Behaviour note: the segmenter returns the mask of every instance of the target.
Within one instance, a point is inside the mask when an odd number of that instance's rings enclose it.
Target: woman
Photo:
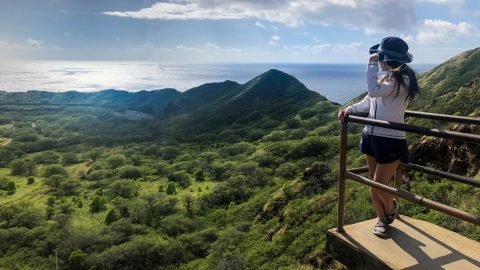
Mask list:
[[[385,37],[381,43],[371,47],[367,73],[368,94],[363,100],[340,111],[338,115],[339,120],[343,122],[345,116],[350,113],[363,112],[369,112],[369,118],[401,123],[404,123],[405,110],[409,100],[413,99],[418,94],[419,90],[415,74],[410,67],[405,64],[412,62],[412,56],[408,51],[408,46],[405,41],[397,37]],[[367,125],[362,132],[360,147],[361,152],[365,154],[369,170],[370,179],[387,185],[401,162],[408,162],[408,150],[404,131],[390,129]],[[386,236],[388,231],[388,225],[394,221],[398,204],[391,194],[371,187],[370,192],[372,203],[378,219],[373,231],[376,236]],[[379,69],[378,65],[388,74],[379,79],[377,74]]]

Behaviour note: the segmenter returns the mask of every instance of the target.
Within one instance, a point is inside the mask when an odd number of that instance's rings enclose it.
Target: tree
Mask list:
[[[15,160],[10,163],[11,170],[11,174],[14,175],[24,175],[22,176],[30,175],[34,175],[35,165],[33,162],[24,160]]]
[[[191,217],[193,216],[193,212],[194,200],[193,196],[189,194],[186,194],[183,198],[183,203],[186,210],[189,216]]]
[[[120,214],[118,212],[115,208],[110,208],[105,217],[105,222],[108,226],[109,225],[113,222],[121,218]]]
[[[175,182],[177,183],[184,188],[187,187],[191,184],[191,179],[190,175],[186,172],[184,171],[180,171],[169,175],[168,180],[169,178],[169,181]]]
[[[90,212],[93,213],[97,213],[103,210],[104,210],[106,202],[105,198],[101,196],[95,195],[92,200],[90,204]]]
[[[106,160],[110,167],[113,169],[117,168],[125,164],[127,160],[125,156],[121,154],[117,154],[113,155]]]
[[[75,164],[78,163],[78,159],[76,154],[72,153],[65,153],[62,157],[62,164],[67,165]]]
[[[15,160],[10,163],[11,170],[11,174],[14,175],[25,175],[27,172],[27,165],[25,161],[23,160]]]
[[[55,174],[46,179],[46,184],[54,188],[60,188],[61,184],[66,181],[66,179],[63,175]]]
[[[68,174],[66,170],[62,166],[55,164],[54,165],[50,165],[45,167],[43,175],[45,177],[49,177],[53,175],[62,175],[68,177]]]
[[[172,160],[176,158],[176,157],[180,155],[180,152],[177,147],[172,146],[168,146],[163,149],[163,158],[167,160]]]
[[[195,180],[201,182],[199,181],[204,181],[205,179],[204,171],[200,169],[198,171],[197,169],[194,173],[194,176]]]
[[[67,196],[69,196],[77,194],[78,182],[73,180],[69,180],[71,181],[64,181],[60,183],[59,187],[59,191],[60,195]]]
[[[143,173],[138,167],[130,165],[127,165],[119,169],[119,171],[120,177],[124,178],[133,179],[137,179],[141,177],[142,177]]]
[[[30,185],[34,183],[35,182],[35,178],[33,176],[29,176],[28,178],[27,176],[27,184]]]
[[[316,137],[312,137],[305,139],[295,147],[292,150],[289,154],[292,159],[299,159],[305,157],[314,157],[319,156],[323,157],[329,149],[329,144],[324,141],[323,140]]]
[[[89,159],[90,159],[95,162],[97,159],[101,157],[102,153],[102,152],[97,150],[93,150],[93,151],[88,152],[85,157]]]
[[[171,195],[176,194],[176,192],[175,183],[173,182],[169,182],[167,186],[166,193],[166,194]]]
[[[57,163],[60,157],[60,156],[57,152],[53,151],[45,151],[34,156],[33,159],[37,164],[53,164]]]
[[[8,149],[2,149],[4,148],[0,149],[0,163],[2,164],[6,164],[10,161],[14,159],[15,159],[15,154],[12,150]]]
[[[70,255],[68,259],[68,262],[71,269],[76,270],[83,270],[87,269],[86,258],[87,258],[87,254],[86,254],[80,250],[74,250]]]
[[[138,195],[138,186],[134,184],[131,180],[127,180],[123,179],[124,180],[118,180],[109,185],[108,190],[108,194],[112,197],[118,197],[116,196],[122,197],[128,199],[130,199]]]
[[[155,164],[155,170],[156,174],[160,176],[164,176],[168,174],[168,168],[166,163],[162,162],[157,162],[159,163]]]
[[[140,155],[134,154],[135,155],[131,155],[130,158],[131,163],[136,166],[140,166],[142,163],[142,159]]]
[[[160,150],[158,146],[150,146],[148,147],[147,147],[143,150],[143,154],[147,156],[151,156],[156,158],[160,156]]]
[[[276,175],[278,175],[286,179],[293,179],[298,173],[298,167],[296,164],[286,162],[288,163],[283,163],[279,165],[279,166],[275,171]]]
[[[6,190],[8,195],[14,194],[16,191],[16,187],[15,182],[10,180],[6,184],[5,190]]]

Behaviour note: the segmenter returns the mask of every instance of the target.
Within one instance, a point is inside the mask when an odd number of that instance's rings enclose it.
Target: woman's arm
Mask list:
[[[395,86],[395,79],[391,78],[386,80],[382,80],[379,84],[377,74],[379,69],[378,64],[374,64],[370,62],[367,69],[367,77],[368,95],[371,97],[383,97],[391,95],[394,90]]]
[[[342,110],[338,113],[338,118],[342,123],[344,118],[347,114],[361,112],[368,112],[370,108],[370,104],[371,98],[369,95],[366,95],[361,101],[350,106]]]

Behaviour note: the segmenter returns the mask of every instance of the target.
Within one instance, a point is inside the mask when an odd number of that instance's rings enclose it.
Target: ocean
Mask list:
[[[27,62],[18,62],[0,63],[0,90],[13,92],[17,91],[42,90],[56,92],[74,90],[84,92],[97,91],[107,89],[114,89],[131,91],[150,90],[168,88],[174,88],[182,92],[205,83],[229,80],[244,83],[258,75],[272,68],[278,69],[294,76],[312,90],[318,92],[333,101],[344,104],[360,94],[366,89],[365,69],[367,65],[361,64],[275,64],[271,63],[255,64],[165,64],[150,62],[62,61],[31,61]],[[427,71],[435,65],[413,65],[412,67],[419,73]]]

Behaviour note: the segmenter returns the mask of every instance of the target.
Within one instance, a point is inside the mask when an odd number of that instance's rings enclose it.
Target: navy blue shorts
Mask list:
[[[409,156],[407,143],[405,139],[397,139],[373,135],[364,130],[362,133],[360,144],[360,151],[363,153],[374,157],[377,163],[390,163],[395,161],[399,159],[404,163],[408,163]]]

